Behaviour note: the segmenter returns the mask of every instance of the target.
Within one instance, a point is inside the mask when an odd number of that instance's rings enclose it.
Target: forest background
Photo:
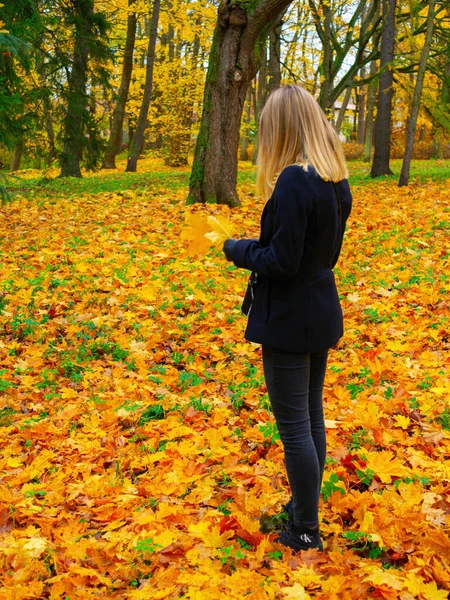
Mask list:
[[[450,7],[447,1],[235,0],[200,2],[192,0],[17,0],[0,4],[0,183],[1,205],[0,376],[0,598],[243,598],[387,598],[444,600],[450,591],[450,504],[449,309]],[[230,266],[202,234],[224,222],[236,236],[256,237],[263,202],[254,195],[258,119],[269,92],[284,83],[299,83],[313,93],[343,140],[355,202],[341,261],[335,271],[346,321],[346,335],[331,355],[326,385],[328,455],[321,506],[326,555],[312,551],[296,556],[274,544],[271,531],[283,518],[270,519],[288,498],[280,442],[264,386],[258,348],[243,342],[244,323],[239,311],[247,274]]]

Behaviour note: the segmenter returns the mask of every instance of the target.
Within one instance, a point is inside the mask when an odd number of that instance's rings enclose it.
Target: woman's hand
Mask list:
[[[233,261],[232,252],[233,254],[233,249],[237,241],[237,240],[230,238],[229,238],[225,240],[223,247],[223,251],[225,255],[227,260],[231,262]]]

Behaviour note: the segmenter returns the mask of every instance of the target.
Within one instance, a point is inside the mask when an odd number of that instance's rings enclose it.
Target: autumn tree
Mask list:
[[[410,112],[408,116],[406,130],[406,145],[399,182],[399,186],[404,186],[408,184],[409,178],[410,165],[412,157],[417,119],[419,113],[422,90],[426,67],[433,33],[435,12],[435,0],[429,0],[429,2],[425,40],[422,48],[415,87]]]
[[[378,97],[377,104],[377,113],[375,127],[375,139],[374,156],[371,171],[371,177],[375,177],[393,173],[390,168],[391,120],[393,89],[393,75],[392,64],[394,56],[395,26],[395,18],[396,0],[383,0],[383,21],[381,38],[380,67],[381,73],[379,77]]]
[[[366,0],[360,0],[354,3],[342,2],[331,2],[327,0],[308,0],[311,13],[322,48],[320,70],[321,82],[318,99],[319,103],[324,111],[330,113],[335,101],[350,87],[355,86],[354,81],[359,71],[367,64],[379,56],[378,43],[380,32],[380,20],[377,15],[380,0],[372,0],[367,4]]]
[[[122,136],[122,131],[132,72],[133,66],[133,58],[136,34],[137,15],[132,9],[127,18],[127,22],[126,37],[123,56],[121,79],[115,107],[112,115],[111,122],[110,134],[104,160],[104,168],[116,168],[115,161],[115,157],[120,151]],[[128,7],[131,9],[136,0],[128,0]]]
[[[146,59],[146,73],[144,91],[142,98],[142,102],[136,127],[136,131],[130,144],[126,172],[135,172],[140,154],[143,146],[145,130],[147,125],[147,120],[153,84],[153,73],[155,57],[155,48],[157,35],[160,6],[160,0],[153,0],[151,25],[148,45]]]
[[[201,202],[221,203],[236,206],[239,202],[236,191],[237,161],[241,115],[248,86],[257,73],[262,52],[270,29],[278,20],[281,13],[289,4],[291,0],[257,0],[251,3],[244,0],[227,0],[220,3],[209,60],[204,95],[203,110],[199,133],[197,139],[191,176],[188,203]]]
[[[33,81],[32,72],[35,62],[36,54],[35,47],[42,31],[43,25],[36,3],[32,0],[18,0],[14,3],[0,4],[0,140],[8,149],[12,150],[11,171],[19,169],[26,138],[33,136],[36,128],[36,117],[38,110],[41,93],[38,84]]]
[[[63,128],[63,135],[64,145],[61,157],[61,176],[81,177],[81,170],[80,166],[83,150],[94,137],[85,136],[90,120],[87,87],[89,71],[89,59],[100,61],[104,60],[108,55],[108,49],[104,41],[109,26],[103,14],[95,11],[94,6],[94,0],[70,0],[65,11],[66,24],[73,26],[73,55],[68,78],[68,84],[65,92],[66,100],[66,107]],[[98,160],[98,156],[94,158],[94,164]]]

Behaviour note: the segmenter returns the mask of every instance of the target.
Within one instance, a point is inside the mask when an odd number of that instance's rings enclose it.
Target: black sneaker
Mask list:
[[[312,530],[305,528],[296,528],[292,525],[285,531],[281,532],[275,540],[277,542],[289,547],[295,551],[303,550],[307,550],[311,548],[316,548],[321,551],[323,551],[323,546],[318,529]]]

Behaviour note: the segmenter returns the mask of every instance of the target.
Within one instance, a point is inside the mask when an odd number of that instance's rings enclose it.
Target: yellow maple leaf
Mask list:
[[[284,587],[280,589],[285,593],[285,597],[294,600],[309,600],[310,598],[309,594],[305,592],[305,588],[301,584],[297,582],[293,586],[289,587]]]
[[[384,483],[391,483],[393,476],[398,477],[407,474],[407,470],[403,464],[402,460],[394,456],[394,453],[390,451],[384,451],[380,452],[364,452],[367,460],[367,467],[373,471],[380,479]]]
[[[374,585],[378,587],[386,587],[397,590],[401,590],[403,586],[402,580],[395,574],[390,572],[385,569],[371,568],[369,573],[364,577],[364,581],[367,581]]]
[[[155,301],[157,297],[156,292],[154,288],[150,286],[144,286],[139,290],[139,294],[141,298],[149,302],[151,302]]]
[[[411,422],[410,418],[402,415],[396,415],[395,414],[394,419],[399,427],[406,430],[409,426]]]
[[[181,233],[180,239],[190,241],[187,250],[188,255],[200,254],[201,255],[206,254],[210,247],[210,241],[204,235],[212,230],[203,214],[188,214],[185,218],[185,227]]]
[[[220,249],[226,239],[232,237],[232,228],[230,224],[223,218],[219,220],[219,218],[211,215],[207,217],[207,221],[208,225],[212,228],[212,231],[208,233],[205,233],[205,237],[210,240],[212,244],[216,249]]]

